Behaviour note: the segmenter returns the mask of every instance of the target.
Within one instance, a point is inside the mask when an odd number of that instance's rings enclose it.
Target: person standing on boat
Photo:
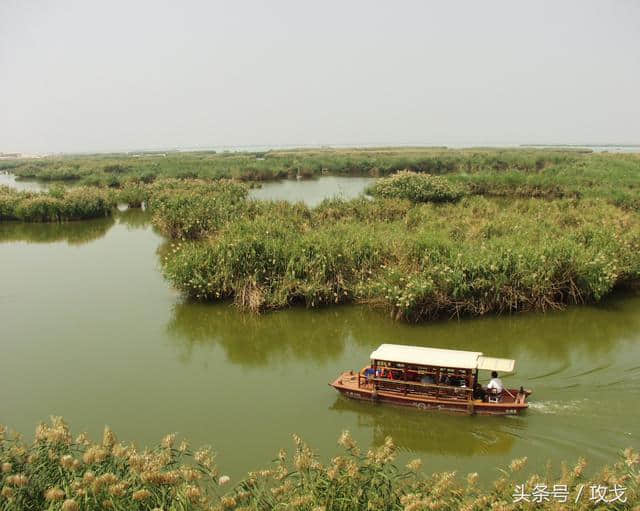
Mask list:
[[[491,375],[491,379],[487,386],[487,390],[491,390],[495,389],[495,393],[498,394],[502,393],[504,389],[504,386],[496,371],[492,371]]]

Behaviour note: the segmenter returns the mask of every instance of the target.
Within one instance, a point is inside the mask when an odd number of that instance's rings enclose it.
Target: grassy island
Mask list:
[[[233,299],[237,305],[255,311],[301,303],[309,307],[349,302],[365,303],[388,310],[394,318],[418,321],[441,315],[453,316],[554,308],[563,304],[597,301],[619,286],[633,285],[640,275],[640,224],[638,216],[598,199],[581,200],[501,199],[472,196],[446,204],[414,203],[405,199],[385,199],[327,200],[314,209],[298,204],[241,200],[232,192],[207,201],[192,191],[179,195],[175,207],[163,200],[158,207],[152,199],[153,222],[166,234],[183,238],[162,256],[166,276],[187,295],[198,300]]]

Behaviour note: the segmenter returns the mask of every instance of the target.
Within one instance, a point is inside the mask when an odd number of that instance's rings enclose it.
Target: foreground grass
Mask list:
[[[161,256],[166,277],[179,289],[193,299],[210,301],[231,299],[242,308],[257,311],[300,304],[310,307],[347,302],[365,303],[385,309],[396,319],[419,321],[443,315],[453,316],[549,309],[567,304],[598,301],[618,287],[636,283],[640,276],[640,219],[638,215],[597,199],[525,199],[505,200],[468,195],[454,204],[415,203],[404,199],[327,200],[315,208],[281,202],[260,202],[243,199],[239,193],[222,186],[216,196],[193,189],[173,195],[172,202],[150,200],[154,224],[169,236],[181,240]]]
[[[106,427],[101,443],[92,443],[84,433],[74,440],[68,427],[61,418],[53,418],[50,425],[38,425],[33,443],[28,444],[0,427],[0,510],[61,510],[65,511],[96,510],[241,510],[270,511],[276,509],[319,511],[386,510],[391,511],[517,509],[636,509],[639,502],[640,456],[630,448],[623,452],[619,462],[588,478],[584,474],[586,460],[580,460],[573,468],[563,463],[556,475],[548,466],[546,472],[525,477],[519,474],[526,463],[526,458],[514,460],[491,485],[478,485],[478,474],[472,473],[461,479],[454,472],[429,474],[422,473],[420,460],[414,460],[402,468],[395,464],[396,449],[390,437],[381,447],[362,452],[346,431],[338,441],[344,452],[326,464],[298,437],[294,435],[295,451],[291,457],[282,449],[272,467],[248,473],[245,479],[226,489],[230,479],[220,473],[210,448],[193,450],[185,440],[177,444],[175,435],[167,435],[159,445],[141,450],[132,445],[118,442],[114,433]],[[517,485],[524,485],[521,492],[531,495],[538,488],[566,488],[566,505],[550,497],[540,503],[513,502]],[[593,486],[609,489],[605,496],[609,504],[596,501],[580,491]],[[610,493],[613,488],[624,489],[622,497],[614,500]]]

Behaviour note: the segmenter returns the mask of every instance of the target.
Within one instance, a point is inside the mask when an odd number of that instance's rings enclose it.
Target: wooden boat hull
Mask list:
[[[516,415],[529,408],[525,400],[528,391],[525,396],[518,396],[515,400],[506,402],[496,402],[470,401],[459,399],[440,399],[426,395],[408,394],[384,390],[374,390],[370,388],[358,386],[358,374],[346,372],[329,384],[346,397],[376,403],[387,403],[397,405],[414,407],[423,410],[433,409],[468,414],[493,415]],[[514,393],[518,390],[509,389]]]

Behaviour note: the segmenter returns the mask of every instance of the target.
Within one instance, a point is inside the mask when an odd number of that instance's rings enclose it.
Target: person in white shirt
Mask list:
[[[487,390],[490,390],[495,389],[495,392],[499,394],[504,390],[504,386],[496,371],[491,372],[491,379],[487,386]]]

